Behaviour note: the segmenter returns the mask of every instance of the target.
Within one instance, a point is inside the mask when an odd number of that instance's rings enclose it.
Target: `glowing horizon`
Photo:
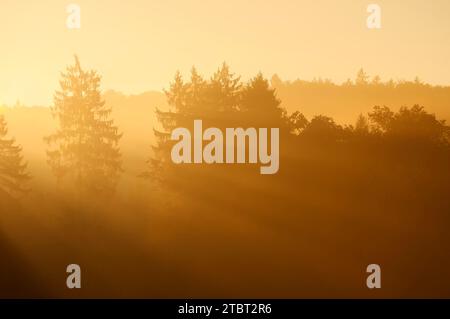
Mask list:
[[[379,75],[383,80],[412,79],[417,76],[429,84],[450,85],[450,60],[450,42],[448,41],[450,2],[444,0],[436,1],[415,0],[404,3],[383,0],[375,1],[382,7],[382,29],[369,31],[365,24],[367,16],[366,7],[371,1],[342,1],[338,3],[281,0],[263,3],[254,1],[244,3],[234,0],[225,3],[217,1],[206,2],[197,0],[187,2],[178,0],[155,2],[136,0],[124,4],[118,1],[73,1],[81,6],[81,30],[68,30],[65,24],[67,18],[66,7],[70,2],[59,0],[44,0],[37,3],[3,0],[0,17],[6,27],[0,29],[3,47],[0,56],[0,104],[14,105],[18,100],[27,105],[51,105],[54,91],[58,88],[59,73],[73,61],[73,55],[78,54],[84,68],[94,68],[102,77],[102,89],[134,94],[167,88],[177,69],[186,75],[194,64],[204,76],[209,76],[225,60],[234,72],[246,79],[262,71],[267,78],[276,73],[284,80],[328,78],[337,83],[353,78],[357,70],[363,67],[369,75]]]

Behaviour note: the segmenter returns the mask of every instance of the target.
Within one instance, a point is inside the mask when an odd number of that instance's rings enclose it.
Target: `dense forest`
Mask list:
[[[115,92],[101,93],[101,77],[94,71],[84,70],[77,59],[63,74],[51,108],[25,107],[2,108],[0,119],[0,229],[1,262],[9,267],[9,275],[0,274],[1,296],[125,297],[248,297],[450,297],[450,246],[450,197],[450,129],[445,120],[450,118],[450,88],[430,86],[417,79],[412,82],[383,82],[377,77],[370,79],[361,69],[355,80],[339,85],[323,80],[284,82],[274,75],[271,81],[260,74],[245,82],[224,63],[210,78],[200,75],[194,67],[186,79],[178,72],[162,96],[158,93],[127,97]],[[202,119],[204,127],[275,127],[280,129],[280,171],[273,175],[260,175],[256,165],[173,164],[170,159],[170,132],[177,127],[191,127],[194,119]],[[85,270],[83,290],[65,290],[65,265],[76,262]],[[371,291],[365,288],[365,267],[371,263],[381,264],[383,271],[383,290]],[[151,99],[156,105],[146,104]]]

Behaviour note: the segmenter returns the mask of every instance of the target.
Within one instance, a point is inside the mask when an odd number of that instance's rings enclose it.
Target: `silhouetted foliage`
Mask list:
[[[290,128],[289,132],[296,135],[300,134],[303,129],[309,124],[309,122],[303,114],[299,111],[296,111],[289,115],[288,120],[289,128]]]
[[[358,85],[366,85],[370,82],[368,81],[369,77],[362,68],[358,71],[355,81],[355,84]],[[376,83],[378,83],[380,82],[378,78],[376,81]]]
[[[26,185],[30,178],[30,176],[27,172],[27,164],[24,162],[21,154],[22,148],[16,144],[14,139],[8,139],[7,136],[8,133],[7,124],[4,116],[0,115],[0,190],[5,191],[11,195],[15,196],[23,194],[29,191],[28,187]]]
[[[121,168],[121,162],[118,142],[122,135],[118,133],[118,129],[110,118],[111,110],[101,98],[101,94],[99,90],[100,82],[100,76],[94,71],[85,71],[81,68],[78,58],[75,56],[75,64],[67,68],[66,73],[62,73],[60,84],[60,91],[56,92],[54,98],[53,115],[58,120],[59,128],[56,133],[45,138],[50,146],[56,146],[48,151],[48,161],[55,175],[59,182],[66,180],[74,186],[78,192],[84,192],[93,194],[110,194],[114,191]]]
[[[374,126],[375,130],[383,133],[388,137],[412,141],[415,143],[422,143],[443,144],[448,145],[449,141],[449,126],[445,125],[445,120],[437,120],[435,115],[427,113],[423,106],[415,105],[410,108],[406,107],[400,108],[399,112],[395,113],[390,110],[386,107],[374,107],[374,111],[369,113],[369,117]]]
[[[340,125],[336,124],[332,118],[323,115],[319,115],[314,117],[303,130],[300,136],[307,139],[320,143],[336,142],[337,141],[342,140],[344,133],[344,129]]]
[[[356,123],[355,124],[355,129],[356,133],[363,134],[368,134],[370,129],[368,120],[367,119],[364,115],[360,114],[357,119]]]
[[[198,74],[195,68],[192,68],[190,82],[184,82],[179,72],[176,73],[174,80],[166,94],[168,103],[171,108],[170,112],[156,109],[156,113],[162,130],[155,130],[155,135],[157,139],[156,145],[153,147],[154,155],[150,162],[150,173],[144,174],[146,176],[161,179],[161,173],[163,169],[172,166],[170,158],[170,151],[172,143],[169,138],[172,130],[177,127],[191,127],[195,119],[202,119],[205,126],[213,126],[221,128],[232,127],[266,127],[270,125],[277,127],[287,132],[291,125],[285,111],[280,106],[280,101],[266,79],[260,73],[245,84],[241,83],[240,78],[231,73],[228,66],[224,63],[213,75],[210,80],[206,80]],[[299,122],[293,125],[300,125]]]
[[[285,128],[287,123],[285,110],[280,107],[281,101],[276,96],[275,90],[271,88],[268,82],[260,72],[257,76],[250,80],[248,84],[245,85],[241,93],[241,98],[239,106],[239,109],[242,113],[235,115],[239,117],[242,116],[247,119],[246,127],[267,127],[271,125],[272,127]]]

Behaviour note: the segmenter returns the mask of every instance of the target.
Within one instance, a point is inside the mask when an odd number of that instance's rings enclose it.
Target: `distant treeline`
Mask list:
[[[358,114],[369,112],[374,105],[387,106],[394,110],[399,110],[400,107],[417,104],[425,106],[428,112],[436,114],[440,118],[450,121],[450,86],[436,86],[425,83],[418,78],[411,81],[401,80],[397,81],[391,80],[383,82],[379,76],[370,77],[361,69],[357,74],[354,80],[350,79],[341,84],[336,84],[327,79],[317,79],[310,81],[301,80],[289,81],[283,81],[276,74],[271,78],[271,86],[277,90],[277,96],[282,100],[282,106],[290,112],[299,110],[309,117],[322,114],[334,118],[339,124],[352,123]]]

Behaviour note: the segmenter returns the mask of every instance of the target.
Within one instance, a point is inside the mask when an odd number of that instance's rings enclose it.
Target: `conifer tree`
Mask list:
[[[357,85],[366,85],[370,82],[368,82],[369,77],[365,71],[361,68],[357,73],[355,81],[356,86]]]
[[[269,83],[260,72],[258,75],[251,79],[242,91],[242,96],[240,104],[240,109],[247,121],[246,126],[251,127],[251,126],[258,127],[277,127],[283,129],[287,127],[287,116],[284,110],[280,106],[281,102],[276,95],[275,89],[271,88]]]
[[[59,128],[55,133],[45,138],[51,148],[48,152],[48,162],[59,183],[66,181],[75,187],[79,193],[88,193],[92,195],[103,194],[108,195],[114,191],[121,168],[121,156],[118,145],[121,135],[111,119],[111,108],[106,106],[102,99],[99,87],[101,78],[95,71],[85,71],[81,68],[79,60],[75,56],[75,64],[66,68],[66,72],[61,74],[60,90],[55,93],[54,98],[53,115],[58,120]]]
[[[20,146],[15,144],[15,140],[7,138],[8,131],[7,124],[3,116],[0,114],[0,190],[4,191],[13,196],[21,195],[29,191],[25,184],[29,181],[30,177],[26,170],[27,164],[23,162],[23,158],[21,154],[22,150]]]
[[[231,73],[227,64],[223,63],[221,67],[214,73],[210,80],[205,80],[193,67],[191,71],[191,76],[188,82],[183,81],[181,74],[177,72],[174,80],[171,84],[169,90],[165,91],[170,110],[166,111],[156,110],[156,114],[159,122],[159,129],[154,129],[154,133],[157,141],[155,146],[153,146],[153,157],[149,160],[150,166],[150,171],[143,174],[140,176],[160,179],[163,168],[170,164],[170,151],[172,144],[170,140],[170,132],[177,127],[190,127],[195,119],[202,119],[206,125],[213,125],[216,127],[227,126],[226,123],[233,126],[230,122],[238,118],[239,104],[242,87],[240,78]]]

